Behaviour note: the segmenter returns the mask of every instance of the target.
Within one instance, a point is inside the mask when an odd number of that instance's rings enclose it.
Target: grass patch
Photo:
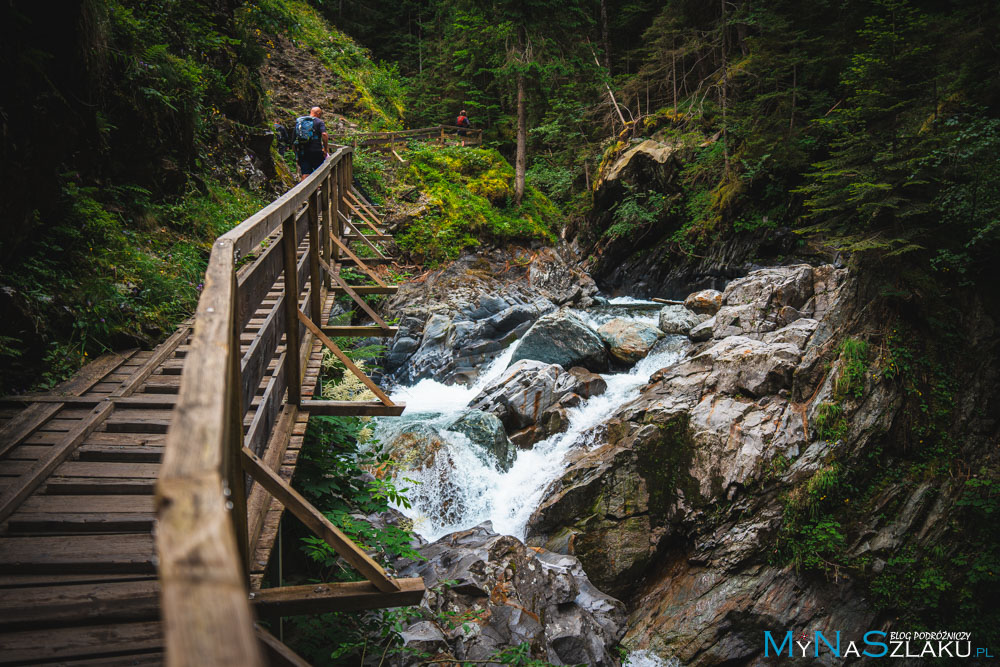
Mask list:
[[[405,154],[410,164],[401,175],[398,187],[406,189],[418,188],[430,198],[429,211],[411,222],[397,237],[398,245],[417,259],[433,263],[456,258],[464,248],[475,247],[485,242],[537,240],[552,242],[559,214],[557,207],[535,187],[527,186],[521,206],[514,206],[513,168],[496,150],[466,147],[440,147],[416,142]]]

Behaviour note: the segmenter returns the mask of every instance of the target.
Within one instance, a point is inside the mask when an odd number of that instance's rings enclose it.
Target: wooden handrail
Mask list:
[[[244,397],[240,344],[242,329],[267,292],[260,284],[271,285],[283,265],[293,313],[284,317],[285,332],[298,331],[299,296],[308,274],[314,275],[309,292],[319,287],[315,261],[302,263],[295,259],[301,208],[309,204],[308,223],[312,244],[319,240],[317,192],[341,178],[354,149],[339,146],[322,166],[296,187],[219,238],[213,243],[175,410],[167,436],[162,467],[156,488],[157,526],[156,537],[167,660],[170,665],[208,664],[252,666],[264,664],[253,627],[253,616],[248,599],[246,493],[242,468],[243,420],[247,402]],[[235,263],[269,239],[280,246],[273,258],[265,252],[239,283]],[[259,332],[265,358],[276,351],[282,332],[270,330]],[[297,390],[302,380],[289,374],[286,367],[283,379],[277,372],[271,382]],[[318,322],[318,296],[307,301],[307,308]],[[261,402],[268,410],[281,411],[280,394],[277,401]],[[293,346],[283,357],[299,362],[299,350]],[[281,237],[272,236],[283,226]],[[324,219],[324,233],[330,226]]]
[[[299,515],[323,516],[294,493],[273,469],[260,467],[264,458],[274,463],[274,452],[263,455],[265,445],[283,448],[291,434],[290,416],[301,410],[333,415],[398,415],[403,411],[348,358],[324,332],[323,303],[330,288],[349,294],[371,317],[382,336],[395,333],[340,275],[341,253],[375,280],[377,289],[390,289],[348,246],[354,240],[376,248],[347,217],[351,210],[352,148],[343,146],[296,187],[216,240],[210,256],[156,490],[158,528],[156,532],[162,607],[168,664],[263,665],[248,596],[248,563],[268,504],[260,494],[265,490]],[[381,403],[303,400],[302,383],[314,339],[319,340],[376,395]],[[382,594],[398,592],[397,583],[324,520],[318,522],[320,535],[371,581]],[[381,601],[388,604],[412,599],[415,589],[402,596],[389,595]],[[244,470],[250,460],[252,489],[247,493]],[[256,258],[237,271],[238,260],[253,253]],[[255,516],[248,516],[248,494]]]

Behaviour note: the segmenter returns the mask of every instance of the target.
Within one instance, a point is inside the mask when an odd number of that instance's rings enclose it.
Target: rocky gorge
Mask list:
[[[393,304],[403,310],[399,333],[386,353],[386,374],[397,384],[392,397],[408,402],[406,417],[380,421],[376,432],[401,464],[398,474],[417,481],[409,510],[426,562],[396,562],[399,574],[455,583],[424,599],[427,614],[404,630],[405,641],[442,658],[483,659],[499,647],[529,642],[533,655],[555,664],[620,664],[619,645],[635,664],[755,664],[763,660],[763,630],[797,629],[852,635],[895,627],[891,603],[878,591],[890,578],[898,549],[942,540],[957,515],[963,489],[957,481],[938,488],[899,478],[889,485],[873,472],[874,459],[885,452],[907,413],[906,387],[886,377],[887,353],[873,351],[858,334],[877,325],[864,281],[852,271],[829,264],[762,267],[728,282],[722,290],[693,291],[681,305],[602,296],[589,276],[553,250],[470,255],[401,289]],[[981,410],[966,405],[960,419],[972,435],[965,446],[981,450],[996,422]],[[432,619],[442,609],[469,619],[461,628],[443,628]],[[980,384],[992,381],[993,365],[984,363],[974,378]]]

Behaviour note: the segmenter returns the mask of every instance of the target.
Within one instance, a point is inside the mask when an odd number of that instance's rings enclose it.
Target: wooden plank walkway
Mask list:
[[[156,537],[165,501],[155,496],[174,427],[181,418],[187,360],[198,350],[196,321],[193,317],[156,349],[113,352],[91,362],[75,376],[45,394],[0,399],[0,664],[162,664],[170,652],[172,664],[261,664],[262,654],[294,662],[294,655],[262,629],[248,631],[266,650],[227,646],[231,638],[218,639],[222,659],[196,659],[161,623],[165,610],[162,532]],[[245,562],[245,591],[261,591],[261,609],[270,615],[341,609],[361,609],[417,603],[424,592],[421,580],[394,581],[289,489],[313,404],[327,414],[397,414],[404,409],[383,396],[383,403],[348,406],[313,400],[325,348],[333,344],[320,330],[345,290],[332,289],[343,262],[336,249],[354,244],[357,253],[380,250],[371,242],[391,239],[377,227],[369,239],[346,238],[361,234],[353,225],[336,223],[337,217],[361,202],[344,196],[350,185],[350,149],[341,149],[320,176],[309,180],[238,228],[236,250],[254,253],[231,280],[237,287],[230,309],[238,351],[235,374],[225,380],[242,421],[238,442],[266,479],[252,475],[239,502],[228,502],[234,516],[244,516]],[[325,584],[323,590],[261,589],[285,507],[272,493],[310,520],[350,563],[355,563],[370,581],[355,585]],[[376,316],[376,325],[328,328],[334,335],[394,335]],[[316,248],[320,220],[329,239]],[[237,490],[245,478],[240,471],[227,484]],[[283,238],[295,233],[294,253],[284,246]],[[348,250],[352,266],[369,263]],[[235,624],[240,618],[222,616],[212,622]],[[301,310],[290,318],[289,294]],[[286,289],[285,275],[295,275],[297,284]],[[297,344],[285,354],[290,335]],[[289,384],[290,371],[302,380]],[[373,211],[365,209],[368,218],[378,221]]]

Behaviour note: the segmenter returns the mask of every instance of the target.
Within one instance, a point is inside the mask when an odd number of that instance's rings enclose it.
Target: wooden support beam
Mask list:
[[[313,506],[274,471],[267,468],[253,452],[243,447],[243,468],[301,521],[382,592],[398,592],[401,588],[382,568],[326,518],[322,513]]]
[[[389,406],[395,405],[387,395],[359,368],[348,358],[341,349],[300,311],[297,311],[299,319],[303,322],[344,365],[375,394],[384,405]]]
[[[390,264],[396,261],[396,258],[392,257],[367,257],[362,259],[366,265]],[[355,264],[354,260],[349,258],[341,258],[340,263],[346,265],[351,265]]]
[[[311,302],[311,315],[315,323],[322,324],[322,277],[320,272],[321,250],[324,240],[320,237],[319,224],[319,199],[318,192],[314,192],[308,199],[308,211],[309,243],[307,251],[309,258],[309,265],[311,284],[310,298]]]
[[[385,328],[377,326],[325,326],[320,328],[323,333],[331,337],[394,337],[398,331],[398,327],[389,327]]]
[[[394,236],[390,234],[362,234],[361,235],[347,234],[342,235],[342,239],[347,242],[365,239],[372,241],[394,241]]]
[[[380,249],[375,246],[367,236],[363,235],[361,231],[351,222],[349,218],[345,218],[344,223],[352,233],[352,238],[355,240],[360,240],[366,244],[374,253],[375,251],[377,257],[384,259],[385,256]]]
[[[398,286],[392,285],[385,287],[366,285],[348,285],[357,295],[389,295],[398,293]],[[346,294],[345,290],[338,286],[334,286],[331,291],[336,294]]]
[[[29,395],[13,396],[0,399],[0,404],[18,405],[36,403],[61,403],[65,406],[93,406],[103,403],[113,403],[117,408],[158,409],[171,409],[175,406],[177,398],[172,395],[144,395],[121,397],[106,395],[94,394],[77,397],[64,397],[41,394],[39,395]]]
[[[269,665],[273,667],[311,667],[309,663],[303,659],[277,638],[259,625],[255,625],[256,634]]]
[[[379,327],[388,328],[388,326],[384,321],[361,297],[339,274],[339,271],[334,271],[330,270],[329,272],[335,283],[367,314]]]
[[[373,232],[378,233],[382,233],[380,229],[362,213],[362,211],[349,200],[346,200],[347,206],[371,228]]]
[[[330,237],[333,241],[347,256],[351,260],[363,271],[380,286],[384,287],[388,286],[378,276],[366,263],[367,259],[363,260],[353,253],[346,244],[336,237]],[[380,255],[378,258],[370,258],[373,260],[385,260],[386,258]],[[350,222],[345,217],[342,221],[350,226]]]
[[[315,416],[400,416],[405,409],[405,404],[386,405],[378,402],[360,401],[303,400],[301,409]]]
[[[363,610],[407,606],[419,604],[426,590],[422,578],[394,579],[399,586],[399,591],[385,593],[379,590],[369,582],[350,582],[328,583],[261,589],[251,594],[251,602],[259,615],[287,616]]]

